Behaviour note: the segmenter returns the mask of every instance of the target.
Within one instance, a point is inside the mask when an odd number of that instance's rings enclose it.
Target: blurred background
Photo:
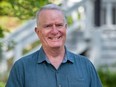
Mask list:
[[[53,3],[59,5],[63,10],[67,18],[68,24],[66,45],[68,49],[77,54],[79,54],[87,56],[94,65],[97,70],[103,84],[103,87],[116,87],[116,34],[116,0],[0,0],[0,87],[4,87],[6,83],[11,68],[14,62],[20,58],[25,55],[27,55],[39,49],[41,45],[40,41],[39,40],[34,31],[34,27],[36,26],[36,21],[35,19],[36,11],[42,6],[49,3]]]

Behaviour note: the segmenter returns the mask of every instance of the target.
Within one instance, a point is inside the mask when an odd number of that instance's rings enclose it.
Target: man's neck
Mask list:
[[[65,48],[63,47],[61,48],[53,48],[49,49],[43,48],[45,52],[47,57],[53,66],[57,69],[58,69],[58,68],[62,62],[64,58],[65,52]]]

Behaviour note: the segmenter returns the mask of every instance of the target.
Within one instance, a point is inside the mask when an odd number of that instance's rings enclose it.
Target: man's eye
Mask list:
[[[63,27],[63,24],[58,24],[55,26],[59,27]]]
[[[48,28],[52,27],[52,25],[46,25],[43,27]]]

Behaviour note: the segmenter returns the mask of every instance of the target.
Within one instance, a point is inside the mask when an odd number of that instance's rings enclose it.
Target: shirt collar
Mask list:
[[[48,63],[50,63],[50,62],[47,57],[42,47],[41,47],[39,51],[38,61],[36,62],[41,63],[45,61]],[[73,58],[71,53],[66,49],[66,46],[65,48],[65,54],[64,59],[62,63],[70,62],[73,63],[74,62],[74,58]]]
[[[66,51],[65,55],[65,59],[63,59],[67,62],[68,61],[72,63],[74,63],[74,58],[71,52],[67,50],[66,46],[65,48],[65,53]]]
[[[39,51],[38,63],[43,63],[41,62],[47,61],[45,53],[42,47],[41,47]]]

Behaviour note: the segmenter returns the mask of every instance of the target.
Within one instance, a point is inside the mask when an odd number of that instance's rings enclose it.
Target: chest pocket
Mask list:
[[[84,78],[79,78],[75,76],[76,77],[72,76],[74,77],[70,76],[68,76],[68,84],[69,86],[67,87],[85,87],[84,84],[85,81]]]

